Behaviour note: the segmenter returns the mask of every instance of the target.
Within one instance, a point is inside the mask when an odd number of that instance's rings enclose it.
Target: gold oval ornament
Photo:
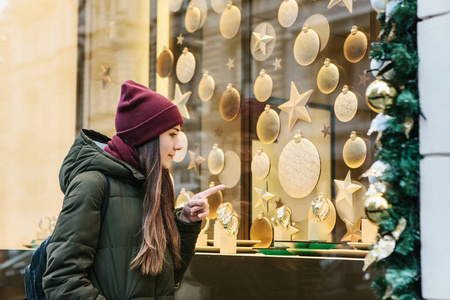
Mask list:
[[[334,108],[335,114],[337,119],[342,122],[348,122],[353,119],[357,112],[358,105],[358,101],[356,96],[353,92],[349,91],[348,86],[344,85],[342,91],[338,96],[335,101]]]
[[[180,82],[185,83],[189,82],[192,78],[195,72],[196,67],[196,63],[194,55],[189,51],[187,47],[185,47],[177,62],[176,69],[176,73],[177,77]]]
[[[181,162],[185,157],[187,153],[188,149],[188,142],[186,134],[182,131],[180,131],[178,135],[179,140],[182,147],[182,149],[177,151],[174,157],[173,161],[176,162]]]
[[[256,179],[261,180],[265,179],[269,174],[270,172],[271,165],[270,160],[266,153],[264,153],[262,148],[259,148],[256,155],[253,157],[251,165],[251,170]]]
[[[202,28],[206,21],[208,11],[208,7],[207,2],[206,0],[190,0],[192,1],[188,4],[194,4],[200,11],[201,20],[200,21],[199,29]]]
[[[366,158],[367,154],[367,148],[364,140],[357,136],[355,131],[352,131],[350,137],[344,145],[343,150],[343,157],[344,161],[348,167],[353,168],[357,168],[361,166],[364,162]]]
[[[349,35],[346,39],[344,43],[344,49],[343,47],[345,57],[349,62],[354,63],[359,62],[365,55],[367,51],[368,45],[368,41],[366,36],[363,32],[358,30],[357,26],[353,26]]]
[[[240,109],[240,103],[241,101],[239,92],[234,88],[233,88],[231,84],[228,84],[227,89],[222,95],[220,100],[219,107],[219,111],[222,117],[225,121],[231,121],[235,119],[239,113]]]
[[[209,101],[213,96],[214,95],[215,87],[215,83],[214,78],[210,75],[209,75],[208,71],[205,71],[201,80],[199,84],[198,91],[200,99],[205,102]]]
[[[219,206],[223,203],[223,196],[221,191],[219,191],[207,197],[209,206],[209,213],[208,218],[212,219],[216,219],[217,217],[217,210]],[[211,182],[209,186],[211,188],[215,186],[216,186],[214,182]]]
[[[278,11],[278,20],[281,26],[287,28],[293,25],[295,22],[297,18],[298,14],[298,5],[296,1],[297,0],[284,0],[281,4]]]
[[[319,53],[320,49],[320,42],[319,35],[312,29],[307,25],[305,25],[297,37],[294,44],[293,51],[295,59],[297,63],[303,66],[307,66],[311,64],[317,57]]]
[[[174,56],[171,50],[169,49],[165,46],[163,46],[163,50],[158,56],[156,65],[157,73],[161,78],[169,77],[171,73],[173,68],[174,60]]]
[[[175,207],[177,208],[182,207],[189,201],[191,197],[190,196],[186,191],[185,188],[182,188],[179,195],[178,196],[176,200]]]
[[[270,105],[266,105],[264,110],[259,117],[257,121],[256,132],[257,130],[257,135],[260,141],[265,144],[270,144],[274,142],[277,138],[279,134],[280,130],[280,120],[278,114],[274,110],[270,108]]]
[[[259,240],[261,241],[253,246],[254,247],[268,248],[272,244],[273,236],[273,231],[271,222],[261,213],[257,216],[257,219],[253,220],[250,230],[250,240]]]
[[[240,158],[238,154],[232,151],[225,151],[225,164],[223,169],[218,176],[221,183],[225,185],[227,188],[231,188],[235,186],[239,182],[241,175],[241,162]]]
[[[321,68],[318,73],[317,80],[317,84],[320,91],[325,94],[329,94],[333,92],[336,88],[338,86],[340,77],[339,72],[339,70],[335,64],[331,63],[329,58],[326,58],[324,64]]]
[[[219,26],[220,32],[223,37],[227,39],[232,39],[238,32],[240,27],[241,19],[241,13],[239,9],[230,2],[227,5],[221,16]]]
[[[169,0],[169,8],[171,12],[175,12],[179,11],[183,3],[183,0]]]
[[[224,168],[225,158],[223,150],[219,148],[217,144],[214,144],[214,145],[208,157],[208,168],[211,173],[215,175],[219,174],[223,169]]]
[[[259,74],[259,75],[256,79],[254,85],[254,91],[255,97],[258,101],[263,102],[264,102],[269,99],[272,93],[273,87],[273,82],[271,76],[266,73],[264,69],[262,69]]]
[[[191,2],[188,7],[185,14],[185,27],[188,32],[192,33],[199,29],[201,20],[201,13],[199,8],[197,7]]]
[[[267,22],[263,22],[256,26],[252,34],[250,44],[252,56],[259,61],[263,61],[267,59],[272,53],[275,47],[276,34],[274,28],[271,24]]]
[[[318,34],[320,41],[320,52],[323,51],[327,44],[329,40],[330,32],[330,27],[329,23],[327,19],[324,15],[318,14],[314,14],[307,18],[304,23],[302,27],[303,28],[306,24]]]
[[[228,1],[230,0],[211,0],[211,6],[213,10],[217,13],[221,13],[226,9]]]
[[[311,193],[317,184],[320,176],[321,168],[321,163],[319,154],[313,143],[307,139],[302,137],[301,131],[297,130],[293,140],[290,141],[283,149],[279,159],[278,170],[280,183],[286,193],[294,198],[302,198]]]

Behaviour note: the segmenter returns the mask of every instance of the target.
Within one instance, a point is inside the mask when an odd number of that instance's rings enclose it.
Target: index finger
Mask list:
[[[225,187],[226,186],[222,184],[214,187],[210,188],[195,195],[194,196],[193,198],[196,197],[195,199],[200,198],[206,198],[211,195],[219,191],[224,189]]]

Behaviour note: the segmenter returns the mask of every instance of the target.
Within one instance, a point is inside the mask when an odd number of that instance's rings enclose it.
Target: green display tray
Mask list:
[[[293,241],[277,241],[277,243],[282,243],[285,247],[289,248],[302,249],[333,249],[343,244],[339,243],[322,242],[300,241],[299,242]]]
[[[292,252],[287,251],[287,247],[275,247],[271,248],[252,248],[255,250],[265,255],[290,255],[288,256],[297,255],[294,253],[290,253]]]

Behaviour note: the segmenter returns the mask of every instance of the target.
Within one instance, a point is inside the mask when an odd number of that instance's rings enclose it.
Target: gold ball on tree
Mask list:
[[[390,206],[390,205],[386,199],[384,198],[382,193],[376,193],[366,198],[364,205],[365,209],[365,213],[368,219],[374,223],[379,223],[381,220],[383,216],[388,215],[388,211],[387,210]]]
[[[384,80],[375,80],[367,87],[365,95],[365,99],[370,109],[378,113],[382,111],[386,108],[393,104],[394,101],[397,96],[397,91],[395,87],[388,82]]]

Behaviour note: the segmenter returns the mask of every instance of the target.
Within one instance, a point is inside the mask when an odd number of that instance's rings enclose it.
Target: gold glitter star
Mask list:
[[[182,45],[183,43],[184,38],[182,34],[180,33],[178,37],[177,35],[177,44]]]
[[[329,9],[338,4],[341,2],[343,2],[349,11],[351,13],[352,13],[353,5],[353,0],[330,0],[329,4],[328,5],[328,9]]]
[[[102,87],[104,88],[107,83],[111,83],[112,82],[111,78],[109,74],[110,74],[110,68],[106,68],[102,65],[101,64],[101,69],[103,74],[102,75]]]
[[[193,152],[189,150],[190,162],[190,163],[187,169],[189,170],[190,169],[194,168],[196,173],[199,174],[199,165],[205,161],[206,161],[206,159],[202,157],[201,157],[199,153],[200,149],[198,146],[195,152]]]
[[[267,191],[268,189],[268,182],[266,181],[262,190],[258,188],[254,187],[254,189],[257,193],[259,195],[255,208],[262,206],[265,213],[267,213],[268,209],[268,201],[274,197],[275,195],[272,194]]]
[[[229,70],[232,70],[230,69],[235,67],[234,65],[234,61],[235,59],[228,58],[228,63],[225,65],[227,65]]]
[[[267,24],[265,23],[262,28],[260,32],[252,32],[253,35],[256,40],[256,42],[253,49],[253,52],[260,50],[264,56],[265,54],[266,56],[266,46],[269,42],[273,40],[274,36],[267,35]]]
[[[281,70],[281,60],[283,59],[278,59],[276,56],[274,63],[271,64],[275,67],[275,72],[279,67]]]
[[[361,218],[358,218],[358,220],[354,226],[351,222],[344,218],[344,220],[347,230],[347,232],[341,240],[341,241],[345,241],[358,242],[362,237],[360,226],[361,226]]]
[[[357,84],[362,85],[366,86],[366,84],[369,79],[369,78],[366,73],[363,73],[363,75],[359,75],[358,73],[359,79],[359,83]]]
[[[190,116],[186,106],[187,101],[188,101],[191,94],[191,91],[188,92],[183,94],[180,89],[179,85],[175,84],[174,100],[172,101],[178,108],[182,116],[186,118],[186,119],[190,119]]]
[[[312,122],[306,107],[305,107],[313,91],[312,89],[304,93],[300,94],[295,86],[294,82],[291,82],[290,100],[282,105],[278,106],[278,108],[285,112],[289,114],[289,131],[291,131],[295,124],[298,118],[299,119],[306,121],[310,123]]]
[[[349,170],[344,181],[338,180],[335,179],[334,181],[339,190],[336,198],[336,202],[338,202],[342,200],[346,199],[352,208],[353,206],[353,193],[360,189],[361,185],[353,184],[351,180],[351,174]]]
[[[323,130],[321,131],[324,135],[324,139],[327,135],[330,135],[330,130],[331,126],[326,126],[324,123],[323,127],[324,126]]]

